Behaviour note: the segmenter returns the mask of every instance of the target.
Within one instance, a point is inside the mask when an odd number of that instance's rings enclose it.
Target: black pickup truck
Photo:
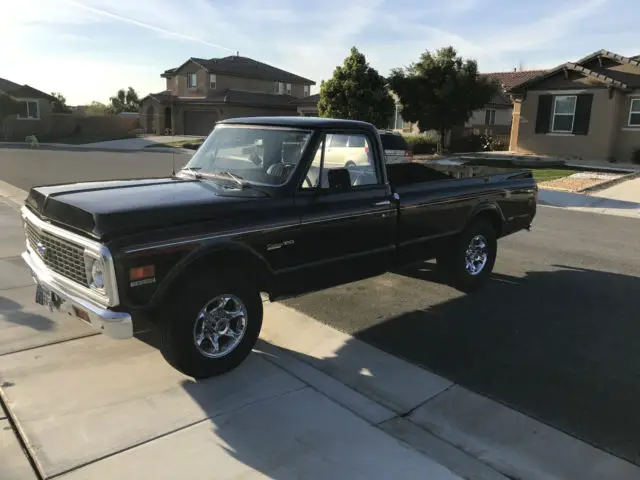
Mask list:
[[[537,187],[530,171],[476,166],[427,165],[416,162],[385,164],[379,132],[371,124],[355,121],[298,117],[233,118],[219,122],[185,167],[168,178],[107,181],[36,187],[31,190],[22,209],[27,248],[22,255],[36,282],[36,302],[75,317],[114,338],[132,338],[136,319],[150,319],[158,328],[162,354],[173,366],[188,375],[201,378],[224,373],[236,367],[247,357],[259,336],[263,314],[261,293],[273,301],[384,272],[401,265],[434,258],[444,279],[462,291],[475,291],[487,281],[496,260],[497,239],[530,227],[536,212]]]

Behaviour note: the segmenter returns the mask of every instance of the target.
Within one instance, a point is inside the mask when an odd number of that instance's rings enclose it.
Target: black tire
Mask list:
[[[455,237],[452,242],[437,258],[437,264],[438,270],[444,281],[451,286],[463,292],[468,293],[474,292],[482,288],[489,279],[494,267],[497,254],[497,239],[495,230],[489,221],[483,218],[477,218],[470,223],[461,234]],[[466,252],[474,238],[485,240],[487,258],[483,266],[477,274],[472,274],[466,267]]]
[[[198,275],[181,285],[175,293],[164,305],[158,326],[160,335],[160,349],[163,356],[172,366],[184,374],[198,379],[202,379],[227,373],[241,364],[251,352],[259,336],[263,317],[262,301],[259,291],[248,283],[246,279],[242,280],[225,274],[218,275],[214,278],[208,275]],[[243,303],[246,309],[246,328],[243,336],[235,348],[221,358],[210,358],[201,353],[196,345],[194,337],[194,328],[200,312],[208,302],[220,295],[233,295]]]
[[[345,168],[351,168],[356,167],[356,163],[350,160],[345,163]]]

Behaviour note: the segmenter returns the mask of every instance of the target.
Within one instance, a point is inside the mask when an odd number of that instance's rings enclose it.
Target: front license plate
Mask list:
[[[50,291],[43,287],[39,284],[37,284],[36,289],[35,299],[35,303],[47,307],[51,311],[53,311],[54,303],[53,295]]]
[[[50,296],[49,292],[44,289],[41,285],[37,284],[36,289],[35,299],[35,303],[45,306],[49,304],[46,303],[46,297],[50,297]]]

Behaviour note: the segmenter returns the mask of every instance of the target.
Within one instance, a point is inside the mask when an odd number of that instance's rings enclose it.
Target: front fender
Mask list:
[[[260,254],[249,246],[235,241],[227,241],[204,246],[190,253],[178,262],[173,267],[157,287],[150,301],[150,307],[154,308],[158,306],[174,286],[184,278],[209,270],[214,274],[216,268],[242,267],[246,269],[248,278],[259,283],[258,287],[263,290],[269,291],[271,286],[274,273],[266,259]]]

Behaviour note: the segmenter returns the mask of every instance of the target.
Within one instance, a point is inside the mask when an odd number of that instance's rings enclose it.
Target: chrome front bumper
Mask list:
[[[53,293],[56,298],[55,302],[49,304],[50,308],[54,308],[58,311],[72,316],[78,319],[89,323],[93,328],[110,337],[120,339],[133,338],[133,324],[131,315],[125,312],[118,312],[99,306],[88,300],[80,297],[75,293],[71,292],[64,284],[56,279],[48,270],[42,261],[28,251],[24,251],[21,256],[31,272],[34,282],[49,292]],[[85,320],[77,314],[82,311],[86,316]]]

